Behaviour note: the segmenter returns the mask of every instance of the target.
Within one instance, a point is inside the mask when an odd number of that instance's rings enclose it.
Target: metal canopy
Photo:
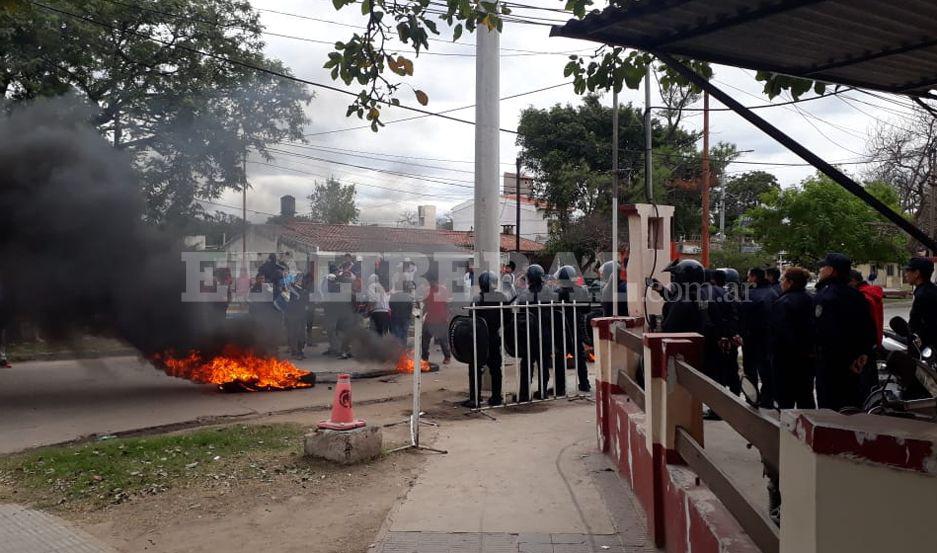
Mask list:
[[[921,97],[937,98],[932,89],[937,88],[937,2],[930,0],[769,0],[629,0],[621,7],[612,7],[553,28],[550,35],[583,39],[751,69],[768,71],[832,83]]]

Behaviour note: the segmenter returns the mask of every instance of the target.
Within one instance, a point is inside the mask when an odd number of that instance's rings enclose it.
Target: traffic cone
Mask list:
[[[322,421],[318,424],[318,428],[332,430],[349,430],[366,426],[365,421],[356,419],[353,414],[350,378],[350,374],[339,374],[335,388],[330,419],[327,421]]]

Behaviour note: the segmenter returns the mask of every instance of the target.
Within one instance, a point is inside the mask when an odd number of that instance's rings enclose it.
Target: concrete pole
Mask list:
[[[487,270],[497,272],[500,254],[499,181],[500,114],[499,110],[500,34],[497,30],[490,30],[481,24],[476,30],[476,67],[475,152],[474,230],[476,264],[480,273]]]
[[[702,205],[701,236],[701,255],[703,267],[709,267],[710,261],[710,173],[709,146],[709,94],[705,90],[703,94],[704,107],[702,167],[701,200]]]
[[[618,233],[619,220],[618,207],[619,172],[619,107],[617,90],[613,90],[612,108],[613,112],[612,117],[612,232],[611,240],[612,248],[612,278],[611,282],[612,302],[612,316],[619,317],[618,300],[618,281],[619,277],[618,262],[619,258]]]

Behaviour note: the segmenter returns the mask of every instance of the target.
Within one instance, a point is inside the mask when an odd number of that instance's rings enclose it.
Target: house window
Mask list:
[[[895,265],[890,263],[886,265],[886,276],[891,277],[895,276]]]

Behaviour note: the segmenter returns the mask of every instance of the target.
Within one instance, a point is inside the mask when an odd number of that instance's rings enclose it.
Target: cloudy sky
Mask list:
[[[388,125],[375,134],[356,118],[345,118],[349,97],[332,91],[314,88],[315,97],[306,108],[311,122],[306,128],[307,144],[277,148],[293,152],[277,155],[271,166],[252,163],[247,167],[252,188],[248,202],[250,220],[261,222],[279,210],[279,197],[285,193],[296,196],[299,212],[308,211],[307,197],[315,181],[333,175],[357,186],[362,222],[394,225],[402,211],[424,204],[434,204],[441,215],[458,202],[472,197],[474,126],[431,116]],[[757,112],[826,159],[859,176],[866,165],[852,163],[862,160],[869,134],[874,132],[880,120],[900,125],[910,111],[908,99],[886,101],[851,90],[843,94],[791,106],[762,109]],[[347,39],[363,21],[355,5],[336,12],[329,0],[252,0],[266,28],[267,54],[284,62],[295,75],[311,81],[336,85],[322,66],[334,41]],[[587,53],[596,47],[593,43],[549,37],[549,26],[538,24],[505,23],[501,44],[501,98],[564,83],[563,68],[569,53]],[[415,73],[405,83],[430,95],[427,109],[437,112],[474,104],[474,35],[464,34],[457,44],[442,39],[416,60]],[[728,172],[762,169],[774,173],[785,186],[795,184],[813,172],[802,161],[733,113],[716,110],[711,116],[712,142],[727,141],[749,151]],[[521,110],[531,106],[540,108],[581,101],[570,86],[562,86],[501,102],[501,128],[516,128]],[[768,103],[751,71],[716,66],[714,81],[746,106]],[[517,150],[512,134],[500,133],[501,171],[512,171]],[[540,23],[565,20],[565,14],[546,10],[515,9],[515,15]],[[414,116],[412,112],[387,107],[383,116],[385,122]],[[620,101],[643,105],[643,91],[626,90]],[[557,0],[524,0],[524,5],[558,8],[564,4]],[[418,106],[410,88],[403,86],[400,93],[401,103]],[[697,112],[690,114],[684,125],[697,130],[703,119]],[[240,207],[239,194],[228,194],[217,203]],[[457,118],[474,120],[473,108],[450,113]],[[790,98],[778,97],[773,102],[782,102]]]

